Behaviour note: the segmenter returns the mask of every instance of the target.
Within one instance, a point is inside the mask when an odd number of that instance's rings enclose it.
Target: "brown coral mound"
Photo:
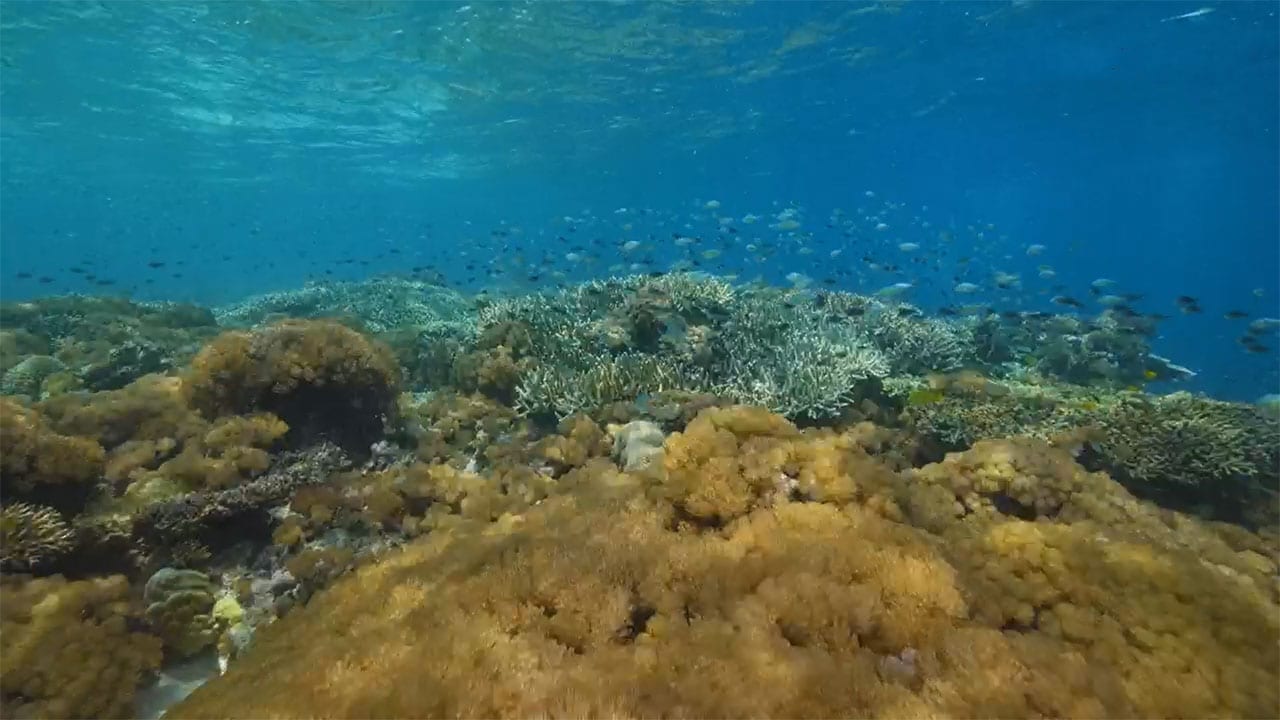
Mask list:
[[[95,718],[128,717],[133,715],[133,695],[144,673],[156,667],[162,658],[159,639],[130,630],[131,623],[137,622],[137,609],[130,605],[128,584],[122,576],[71,582],[54,576],[37,579],[9,578],[0,583],[0,604],[4,609],[0,633],[0,717]]]
[[[401,372],[390,349],[338,323],[325,320],[287,320],[252,332],[227,332],[207,344],[193,360],[183,387],[191,405],[209,417],[269,411],[289,424],[288,440],[298,447],[323,438],[335,442],[348,451],[367,454],[370,445],[382,436],[387,420],[394,414]]]
[[[15,495],[32,499],[65,509],[73,509],[81,505],[102,471],[105,455],[103,448],[91,439],[64,435],[53,429],[43,415],[6,398],[0,398],[0,493],[10,499]]]
[[[1258,585],[1266,558],[1254,552],[1255,571],[1213,533],[1201,530],[1195,551],[1173,543],[1174,531],[1100,475],[1088,475],[1044,445],[1023,445],[1025,462],[967,456],[964,467],[939,466],[908,482],[868,456],[860,443],[866,433],[800,432],[777,416],[741,407],[704,411],[684,433],[668,438],[661,467],[643,475],[623,473],[599,459],[564,474],[548,497],[520,512],[475,515],[444,524],[380,562],[364,566],[263,632],[246,656],[171,712],[180,717],[688,716],[990,716],[1275,715],[1276,600]],[[993,503],[983,512],[966,511],[949,479],[1008,464],[1054,488],[1027,503],[1057,516],[1030,522],[1003,514]],[[1028,593],[1045,586],[1060,587],[1038,627],[1008,621]],[[1022,528],[1075,541],[1054,553],[1015,542]],[[911,513],[928,508],[933,533],[907,524],[894,494]],[[1100,522],[1128,518],[1124,542]],[[1220,562],[1235,575],[1203,565],[1199,551]],[[991,578],[974,566],[989,556]],[[1078,563],[1061,556],[1090,549]],[[1194,622],[1184,638],[1173,625]],[[1211,583],[1206,572],[1236,579]],[[1140,591],[1120,598],[1125,583]],[[954,551],[943,540],[968,543]]]

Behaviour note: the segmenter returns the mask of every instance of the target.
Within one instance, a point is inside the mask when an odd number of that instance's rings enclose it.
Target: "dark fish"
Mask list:
[[[1224,313],[1224,318],[1230,320],[1243,319],[1249,317],[1249,313],[1237,310],[1231,310]]]
[[[32,278],[32,274],[28,272],[19,272],[14,276],[18,279],[28,279]]]
[[[147,267],[154,269],[164,268],[167,263],[159,261],[151,261],[147,263]]]
[[[1062,295],[1059,295],[1052,298],[1050,301],[1056,304],[1076,308],[1080,308],[1084,305],[1079,301],[1071,297]]]
[[[53,278],[48,276],[42,276],[37,279],[40,284],[49,284],[55,281]]]

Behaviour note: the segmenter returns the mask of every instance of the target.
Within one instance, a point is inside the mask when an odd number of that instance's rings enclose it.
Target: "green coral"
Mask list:
[[[214,644],[218,640],[219,626],[215,613],[215,587],[209,577],[195,570],[171,568],[162,568],[147,581],[143,595],[146,606],[146,616],[164,643],[164,647],[182,657],[190,656]]]

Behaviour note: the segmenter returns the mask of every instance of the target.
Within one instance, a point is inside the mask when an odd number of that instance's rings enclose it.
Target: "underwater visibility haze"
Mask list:
[[[1280,5],[1270,2],[26,2],[0,1],[0,714],[5,717],[874,716],[1280,717]]]

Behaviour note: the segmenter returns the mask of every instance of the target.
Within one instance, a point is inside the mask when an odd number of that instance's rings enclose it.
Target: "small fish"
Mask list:
[[[901,295],[915,287],[910,283],[904,282],[899,282],[882,288],[876,292],[876,296],[887,297],[893,297]]]
[[[919,249],[920,247],[919,243],[909,242],[903,242],[898,245],[899,250],[905,252],[913,252]]]
[[[1213,12],[1215,8],[1209,7],[1203,7],[1196,10],[1181,14],[1161,19],[1159,22],[1163,23],[1167,22],[1194,18],[1204,16]]]
[[[960,282],[953,288],[954,292],[961,294],[971,294],[979,291],[980,287],[974,283],[968,282]]]
[[[1026,249],[1026,255],[1032,257],[1041,255],[1047,248],[1042,244],[1031,244]]]
[[[1249,313],[1237,310],[1230,310],[1223,314],[1225,319],[1234,320],[1243,319],[1248,317]]]
[[[1079,301],[1066,295],[1059,295],[1052,298],[1051,301],[1056,304],[1076,308],[1080,308],[1084,305]]]

